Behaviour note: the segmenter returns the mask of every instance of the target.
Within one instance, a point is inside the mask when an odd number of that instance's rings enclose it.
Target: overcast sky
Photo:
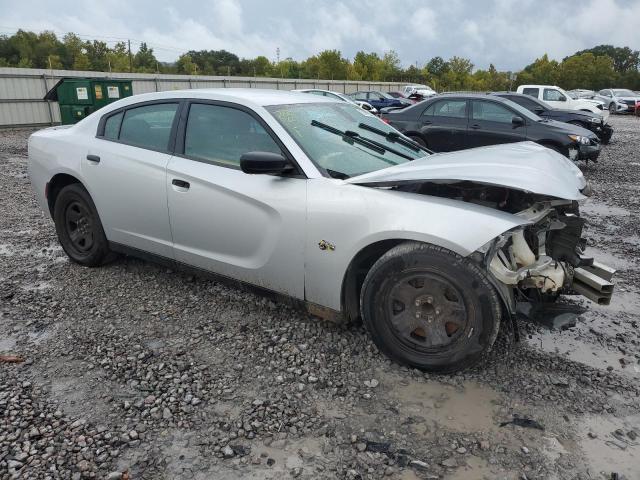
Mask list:
[[[392,49],[398,53],[405,67],[417,61],[421,67],[432,56],[439,55],[446,59],[454,55],[470,58],[477,68],[485,68],[493,62],[499,70],[518,70],[546,52],[553,58],[559,59],[578,50],[604,43],[640,49],[640,0],[403,0],[387,1],[365,0],[183,0],[176,2],[165,0],[115,0],[84,2],[77,0],[38,0],[30,1],[0,0],[0,33],[10,34],[19,28],[37,31],[48,29],[60,34],[71,31],[87,37],[107,40],[111,44],[119,38],[131,38],[133,47],[144,40],[152,47],[160,61],[174,61],[180,53],[190,49],[225,49],[247,58],[264,55],[273,60],[279,47],[281,58],[290,57],[300,60],[325,49],[339,49],[349,59],[359,50],[383,52]]]

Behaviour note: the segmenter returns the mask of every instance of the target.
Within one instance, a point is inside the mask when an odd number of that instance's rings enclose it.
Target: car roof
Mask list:
[[[483,99],[481,100],[493,99],[502,102],[510,102],[510,101],[501,97],[494,95],[489,95],[485,93],[449,93],[445,94],[441,94],[431,97],[427,101],[431,102],[440,99],[454,98],[475,99]]]
[[[166,91],[135,95],[127,98],[127,100],[132,100],[127,104],[132,104],[144,101],[148,101],[179,98],[193,98],[226,101],[243,104],[257,106],[263,106],[306,103],[333,102],[337,100],[309,95],[301,95],[300,92],[294,92],[282,90],[251,88],[212,88],[208,89],[200,89],[178,90]]]

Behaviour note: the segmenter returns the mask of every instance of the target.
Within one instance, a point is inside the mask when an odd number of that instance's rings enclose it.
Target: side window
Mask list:
[[[478,101],[474,100],[472,103],[472,117],[474,120],[489,121],[503,123],[511,123],[514,115],[510,110],[503,106],[493,102],[483,101]]]
[[[113,140],[117,140],[119,135],[120,127],[123,118],[124,112],[119,113],[108,117],[104,125],[104,130],[103,137],[107,139]]]
[[[535,97],[535,98],[539,98],[539,88],[524,88],[523,90],[523,94],[529,95]]]
[[[355,95],[355,99],[357,100],[364,101],[368,101],[367,94],[363,92],[359,92]]]
[[[323,92],[319,91],[310,91],[305,93],[308,93],[320,96],[325,96],[327,95]]]
[[[240,167],[240,157],[245,153],[256,151],[268,152],[282,154],[281,150],[269,134],[256,119],[246,112],[233,108],[214,105],[200,104],[191,104],[189,111],[185,135],[184,154],[193,158],[234,167]]]
[[[548,101],[566,101],[566,97],[561,93],[558,90],[545,88],[543,92],[543,100]]]
[[[466,118],[466,100],[442,100],[444,101],[433,102],[423,113],[424,116],[434,116],[454,118]]]
[[[177,102],[168,104],[156,104],[137,107],[126,110],[120,130],[119,140],[126,143],[145,148],[162,151],[167,151],[173,122],[178,106]]]

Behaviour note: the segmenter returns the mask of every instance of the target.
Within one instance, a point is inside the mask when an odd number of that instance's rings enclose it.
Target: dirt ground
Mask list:
[[[69,262],[59,246],[51,220],[36,207],[27,174],[26,140],[31,131],[0,131],[0,353],[23,356],[24,363],[0,363],[0,478],[76,479],[91,478],[129,479],[274,479],[289,478],[404,479],[640,479],[640,326],[640,118],[611,117],[616,133],[596,164],[580,165],[596,191],[581,207],[588,224],[589,253],[617,269],[615,294],[610,307],[579,300],[587,309],[575,327],[560,332],[521,322],[522,342],[512,349],[500,342],[486,363],[455,376],[432,376],[396,365],[377,352],[362,328],[327,324],[259,296],[125,256],[100,269],[85,269]],[[507,424],[515,418],[534,420]]]

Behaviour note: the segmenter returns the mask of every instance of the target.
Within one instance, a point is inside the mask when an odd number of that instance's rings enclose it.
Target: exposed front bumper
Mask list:
[[[600,143],[596,144],[586,145],[581,144],[570,147],[569,152],[569,158],[573,160],[590,160],[594,161],[598,158],[602,148]]]
[[[590,129],[593,133],[597,135],[601,142],[605,144],[609,142],[613,134],[613,128],[608,124],[603,122],[599,124],[591,124]]]

